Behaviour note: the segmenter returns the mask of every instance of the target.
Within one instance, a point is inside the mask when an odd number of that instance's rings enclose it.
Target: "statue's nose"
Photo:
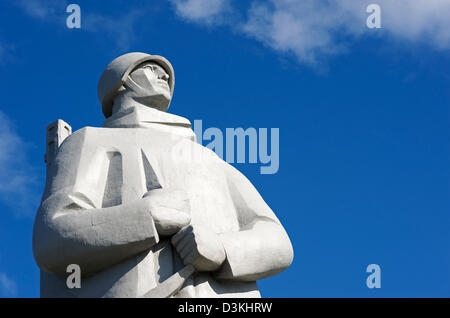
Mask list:
[[[160,74],[159,78],[165,80],[166,82],[169,78],[169,75],[165,73],[161,75]]]

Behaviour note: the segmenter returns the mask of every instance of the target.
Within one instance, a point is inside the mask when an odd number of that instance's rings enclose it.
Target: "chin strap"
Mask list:
[[[149,90],[146,89],[137,84],[130,76],[128,76],[124,83],[125,86],[129,88],[134,92],[135,92],[140,95],[144,96],[149,94]]]

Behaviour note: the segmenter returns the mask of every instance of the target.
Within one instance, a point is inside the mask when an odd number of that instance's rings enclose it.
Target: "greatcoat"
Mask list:
[[[168,238],[158,236],[150,210],[142,204],[142,196],[153,189],[183,190],[189,199],[191,224],[206,226],[218,234],[226,252],[226,260],[217,272],[195,272],[174,297],[260,297],[256,281],[280,272],[292,264],[293,252],[289,238],[275,215],[246,177],[211,151],[195,142],[195,136],[187,119],[152,109],[132,108],[115,114],[106,120],[103,128],[86,127],[75,132],[63,142],[53,162],[48,166],[46,187],[35,221],[33,237],[33,249],[36,261],[41,269],[41,297],[139,297],[165,280],[184,266]],[[81,288],[69,289],[66,284],[68,264],[78,264],[82,270]]]

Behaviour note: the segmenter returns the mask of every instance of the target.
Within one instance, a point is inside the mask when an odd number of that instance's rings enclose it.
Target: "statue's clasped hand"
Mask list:
[[[191,220],[189,212],[190,212],[190,206],[188,197],[184,190],[155,189],[144,194],[143,198],[146,202],[151,213],[157,231],[160,236],[170,236],[180,231],[181,229],[189,224]]]
[[[189,224],[191,223],[189,198],[184,190],[155,189],[146,193],[143,198],[147,203],[155,224],[156,229],[160,236],[173,236],[171,241],[185,265],[191,264],[198,271],[214,271],[218,269],[226,259],[226,253],[219,236],[210,229],[204,226]]]
[[[218,269],[226,259],[226,253],[221,241],[219,235],[208,228],[203,226],[189,225],[185,227],[172,237],[171,241],[185,265],[192,264],[197,271],[214,271]]]

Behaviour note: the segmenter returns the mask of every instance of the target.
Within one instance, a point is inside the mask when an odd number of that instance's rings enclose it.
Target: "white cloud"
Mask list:
[[[37,172],[29,162],[27,155],[27,151],[30,145],[23,140],[16,132],[10,119],[0,110],[0,201],[8,206],[15,215],[20,217],[32,215],[37,210],[41,193],[39,185],[37,181]]]
[[[394,1],[390,0],[378,0],[379,3],[382,8],[382,14],[384,18],[384,27],[394,36],[403,38],[412,41],[426,41],[440,49],[450,49],[450,1],[446,0],[398,0]]]
[[[233,22],[229,24],[231,28],[261,42],[274,50],[295,55],[300,62],[315,65],[326,57],[339,54],[350,48],[351,42],[362,36],[384,36],[392,40],[413,44],[418,43],[427,43],[439,50],[445,50],[450,49],[450,0],[342,0],[338,1],[320,0],[266,0],[264,1],[253,1],[247,11],[247,16],[238,23]],[[212,9],[201,5],[208,0],[170,0],[176,4],[176,11],[178,15],[188,20],[210,24],[212,20],[226,22],[221,16],[230,10],[231,3],[225,0],[212,2],[217,4]],[[367,13],[365,8],[372,3],[379,4],[381,8],[382,30],[369,30],[366,26]],[[218,5],[224,2],[228,5]]]
[[[1,272],[0,273],[0,295],[4,297],[13,297],[17,295],[18,288],[16,282],[12,279],[8,277],[5,273]]]
[[[319,1],[302,1],[280,0],[269,3],[254,2],[248,12],[248,20],[243,23],[241,31],[278,51],[294,53],[300,62],[315,64],[318,58],[342,52],[345,48],[344,42],[336,41],[338,37],[344,38],[345,35],[358,33],[358,29],[352,22],[354,18],[351,12],[344,10],[334,2],[328,6]]]
[[[177,15],[188,20],[193,21],[203,22],[210,23],[214,23],[224,15],[224,13],[230,10],[230,5],[229,0],[170,0],[174,6],[176,11]]]

